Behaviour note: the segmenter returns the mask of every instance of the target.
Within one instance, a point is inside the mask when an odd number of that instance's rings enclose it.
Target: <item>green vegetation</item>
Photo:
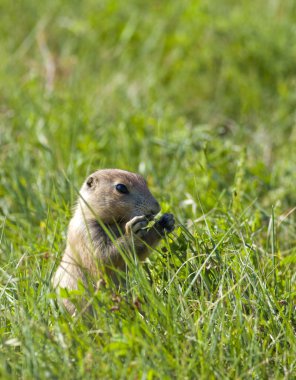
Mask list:
[[[295,317],[296,285],[296,148],[296,4],[293,0],[153,1],[84,0],[16,1],[0,0],[0,373],[0,378],[43,379],[295,379],[296,368]],[[82,313],[73,319],[58,308],[50,279],[65,246],[65,235],[77,189],[89,172],[102,167],[117,167],[139,172],[147,177],[152,192],[161,203],[162,210],[175,213],[178,227],[151,256],[145,265],[130,264],[126,290],[119,293],[109,285],[92,295],[96,311],[93,316]]]

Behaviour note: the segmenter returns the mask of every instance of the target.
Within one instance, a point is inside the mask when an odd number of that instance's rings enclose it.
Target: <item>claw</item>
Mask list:
[[[136,216],[126,224],[126,232],[129,234],[137,234],[141,233],[143,228],[147,227],[148,222],[145,216]]]
[[[172,232],[174,229],[174,227],[175,223],[173,214],[164,214],[160,219],[158,222],[161,227],[168,232]]]

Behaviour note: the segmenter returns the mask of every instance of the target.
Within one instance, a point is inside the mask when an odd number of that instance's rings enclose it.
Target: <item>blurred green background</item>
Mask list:
[[[51,203],[53,187],[65,202],[71,201],[68,181],[78,187],[90,171],[103,167],[118,167],[140,172],[149,178],[159,196],[170,195],[175,206],[197,191],[205,205],[211,208],[223,190],[229,192],[225,200],[229,205],[235,188],[240,202],[258,199],[270,211],[272,205],[280,205],[279,212],[284,212],[295,205],[296,128],[295,123],[296,85],[295,1],[289,1],[181,1],[131,1],[124,3],[117,1],[35,1],[13,2],[2,0],[0,4],[1,21],[0,26],[0,83],[1,181],[0,190],[2,211],[11,215],[30,208],[40,221],[47,212],[46,200]]]

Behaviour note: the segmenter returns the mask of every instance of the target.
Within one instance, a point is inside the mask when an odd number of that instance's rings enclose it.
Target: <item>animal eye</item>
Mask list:
[[[126,194],[130,193],[129,192],[127,188],[124,184],[117,184],[116,186],[116,190],[121,193]]]

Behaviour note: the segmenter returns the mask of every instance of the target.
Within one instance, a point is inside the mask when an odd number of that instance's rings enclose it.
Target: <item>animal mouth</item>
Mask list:
[[[148,221],[152,221],[155,217],[157,215],[153,214],[148,214],[146,215],[145,215]]]

